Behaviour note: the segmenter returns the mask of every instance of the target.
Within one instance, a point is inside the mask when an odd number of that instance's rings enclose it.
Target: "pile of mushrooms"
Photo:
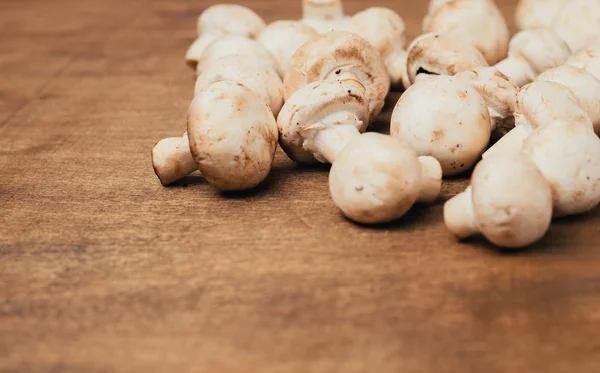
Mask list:
[[[493,0],[431,0],[421,34],[406,49],[405,22],[392,8],[370,7],[351,16],[346,15],[341,0],[302,0],[303,14],[296,20],[279,20],[268,25],[251,9],[238,5],[215,5],[206,9],[197,20],[197,37],[186,54],[186,61],[197,73],[194,96],[187,113],[187,128],[183,136],[163,139],[152,148],[152,166],[162,185],[171,185],[197,170],[214,187],[225,192],[252,189],[269,177],[278,143],[289,159],[301,164],[330,163],[329,185],[332,201],[348,219],[361,224],[379,224],[402,218],[415,203],[435,203],[442,189],[442,179],[472,172],[470,187],[444,204],[444,222],[449,232],[461,240],[479,233],[497,247],[515,249],[531,245],[546,236],[553,218],[587,213],[600,205],[600,37],[600,3],[596,0],[521,0],[517,12],[517,24],[522,30],[510,39],[507,23]],[[371,132],[369,126],[381,112],[391,87],[406,88],[391,113],[390,135]]]

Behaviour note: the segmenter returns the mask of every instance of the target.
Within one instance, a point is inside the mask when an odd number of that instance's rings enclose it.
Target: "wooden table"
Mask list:
[[[272,175],[258,191],[222,196],[198,177],[189,177],[182,186],[161,188],[150,165],[150,150],[157,140],[184,132],[186,110],[192,95],[194,75],[183,63],[184,52],[193,39],[196,17],[210,1],[72,0],[0,0],[0,372],[570,372],[597,372],[600,368],[600,212],[555,222],[546,240],[519,254],[501,253],[479,238],[459,244],[445,231],[442,220],[442,203],[467,185],[468,179],[448,180],[438,204],[417,208],[399,222],[371,229],[345,221],[329,199],[326,168],[298,168],[279,151]],[[268,20],[299,17],[300,1],[244,1]],[[405,16],[411,36],[417,36],[426,1],[380,1]],[[384,128],[398,95],[393,96],[377,127]],[[368,4],[357,0],[346,3],[350,13]],[[500,3],[510,20],[515,0]]]

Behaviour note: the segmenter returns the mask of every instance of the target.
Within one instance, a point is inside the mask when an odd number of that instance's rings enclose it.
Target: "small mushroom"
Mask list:
[[[572,51],[576,52],[600,40],[600,1],[596,0],[570,0],[562,7],[553,24],[553,28],[560,37],[564,39]]]
[[[329,177],[330,191],[334,202],[342,211],[345,216],[354,221],[365,224],[376,224],[388,222],[400,218],[417,202],[428,203],[434,202],[441,190],[442,171],[439,162],[432,157],[418,157],[415,151],[405,142],[399,139],[376,133],[365,133],[352,140],[340,153],[333,164]]]
[[[257,39],[275,58],[281,69],[282,73],[286,72],[291,59],[296,50],[304,44],[318,35],[314,29],[307,25],[297,21],[276,21],[265,28]]]
[[[270,67],[282,77],[281,69],[278,63],[268,50],[257,41],[245,37],[234,35],[227,35],[229,36],[218,37],[205,48],[199,61],[197,67],[197,74],[200,75],[209,65],[213,61],[222,57],[233,54],[249,56],[261,61]]]
[[[201,75],[197,78],[195,88],[195,95],[198,95],[204,89],[215,82],[222,81],[230,81],[243,84],[249,87],[263,97],[264,101],[270,108],[276,117],[283,104],[283,84],[280,78],[274,70],[259,60],[247,56],[234,54],[222,57],[215,60],[210,63]]]
[[[444,205],[444,219],[447,229],[460,240],[480,233],[496,246],[509,249],[515,249],[528,246],[543,238],[549,229],[552,217],[552,194],[549,184],[533,162],[521,154],[514,154],[505,157],[486,159],[478,164],[473,173],[470,188],[450,200]]]
[[[459,79],[465,81],[479,93],[486,103],[489,109],[492,126],[492,130],[505,134],[506,132],[514,127],[514,116],[517,96],[519,89],[510,79],[493,67],[484,67],[470,70],[454,75]]]
[[[155,171],[164,186],[184,177],[198,168],[207,181],[218,189],[224,191],[233,191],[249,189],[255,187],[267,177],[272,166],[278,138],[277,127],[274,116],[261,95],[243,84],[226,81],[219,81],[205,88],[193,99],[188,112],[188,129],[189,142],[186,148],[185,136],[179,141],[171,139],[161,141],[153,151],[153,163]],[[190,153],[195,164],[190,162]]]
[[[558,16],[563,7],[571,2],[571,0],[520,0],[517,8],[515,20],[517,27],[521,30],[544,28],[551,28],[555,20]]]
[[[600,80],[596,79],[593,75],[582,69],[566,65],[551,69],[538,76],[537,81],[545,81],[558,83],[570,89],[577,99],[580,105],[587,113],[593,124],[595,132],[600,135],[600,105],[597,104],[600,99]]]
[[[508,154],[521,152],[525,140],[537,127],[542,127],[559,119],[575,122],[589,122],[592,129],[591,121],[585,111],[581,106],[578,99],[570,89],[558,83],[542,81],[537,81],[522,88],[517,97],[515,118],[516,126],[482,155],[485,159],[498,156],[502,157]]]
[[[419,37],[413,41],[407,50],[406,74],[403,78],[403,84],[406,89],[419,80],[437,75],[454,75],[461,72],[480,67],[485,67],[489,66],[482,54],[472,45],[448,36],[431,33],[427,33]]]
[[[326,33],[332,31],[351,31],[352,26],[351,25],[350,18],[344,15],[343,5],[341,0],[302,0],[303,10],[303,19],[300,21],[311,27],[320,33]]]
[[[594,133],[588,117],[579,121],[561,118],[538,128],[527,138],[522,152],[533,161],[549,183],[552,190],[555,217],[583,214],[597,207],[600,203],[600,139]]]
[[[506,21],[494,2],[489,0],[448,0],[446,1],[434,1],[430,3],[429,12],[424,21],[423,32],[441,34],[471,44],[481,52],[489,64],[494,64],[506,57],[509,40],[509,32]]]
[[[397,86],[401,84],[406,67],[406,51],[404,50],[405,38],[405,24],[403,20],[397,13],[390,9],[381,7],[372,7],[358,13],[352,17],[352,27],[353,31],[374,46],[380,53],[384,60],[393,86]]]
[[[596,44],[593,44],[581,50],[573,55],[567,60],[566,65],[572,66],[578,68],[584,69],[589,73],[593,75],[600,80],[600,43]]]
[[[390,87],[390,80],[383,60],[380,54],[370,43],[353,33],[341,31],[334,31],[319,36],[315,39],[304,44],[294,55],[284,78],[284,97],[286,101],[301,88],[313,82],[325,80],[338,80],[353,79],[359,81],[366,89],[366,93],[371,119],[380,113],[384,105],[386,96]]]
[[[186,54],[186,62],[193,68],[195,68],[205,48],[216,38],[220,36],[235,35],[246,37],[254,40],[265,27],[265,23],[260,16],[250,9],[239,5],[220,4],[208,7],[199,17],[197,23],[197,33],[198,37],[190,47]]]
[[[509,56],[494,66],[511,80],[520,87],[532,82],[539,74],[547,70],[564,64],[571,54],[571,51],[563,39],[550,29],[535,29],[522,31],[515,35],[511,41],[509,47]]]
[[[303,87],[299,90],[286,101],[277,119],[277,123],[280,134],[280,145],[287,155],[293,160],[299,163],[313,164],[317,161],[324,163],[332,163],[341,150],[354,138],[366,129],[369,122],[369,111],[364,87],[358,82],[354,80],[342,81],[317,81]]]
[[[474,166],[489,143],[492,129],[488,107],[483,99],[476,90],[463,81],[455,77],[438,76],[419,82],[412,86],[402,95],[393,112],[391,122],[391,134],[406,141],[421,155],[434,157],[441,163],[444,176],[458,175],[469,170]]]

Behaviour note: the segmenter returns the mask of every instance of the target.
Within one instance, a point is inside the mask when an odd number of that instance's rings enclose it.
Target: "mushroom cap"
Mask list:
[[[363,89],[358,88],[354,85],[335,81],[317,81],[303,87],[286,101],[277,119],[277,123],[280,134],[280,145],[287,155],[293,160],[299,163],[314,163],[318,160],[323,162],[324,158],[315,147],[315,137],[319,131],[338,125],[354,125],[361,133],[365,130],[369,122],[369,115],[367,101]]]
[[[517,96],[516,111],[519,115],[521,125],[528,126],[529,131],[553,122],[559,119],[577,122],[589,122],[591,127],[591,122],[587,114],[580,104],[578,99],[572,91],[563,85],[554,82],[544,81],[535,81],[521,89]]]
[[[564,64],[571,55],[571,51],[563,39],[553,31],[549,29],[534,29],[522,31],[516,34],[511,41],[509,47],[509,56],[513,58],[522,58],[530,65],[537,75],[549,69]]]
[[[575,67],[580,68],[585,70],[589,73],[593,75],[600,80],[600,43],[596,43],[591,45],[586,48],[582,49],[573,55],[567,60],[566,64]]]
[[[600,100],[600,81],[592,75],[584,70],[567,65],[564,65],[559,67],[545,71],[535,80],[542,81],[555,82],[569,88],[577,98],[581,107],[586,111],[594,126],[594,131],[600,135],[600,106],[597,101]]]
[[[422,73],[436,75],[454,75],[461,72],[479,67],[485,67],[489,66],[482,54],[472,45],[448,36],[431,33],[427,33],[419,37],[412,42],[407,51],[407,75],[405,81],[405,85],[410,85],[415,83],[418,74]]]
[[[480,162],[474,170],[471,183],[473,208],[480,232],[491,242],[497,246],[507,248],[518,248],[530,245],[542,238],[550,227],[552,216],[552,194],[549,184],[531,160],[519,153],[500,157],[487,158]]]
[[[572,51],[576,52],[599,40],[600,36],[600,1],[596,0],[571,0],[561,9],[553,25],[553,29],[566,41]]]
[[[233,35],[243,36],[251,39],[255,39],[265,27],[265,23],[260,16],[250,9],[241,5],[225,4],[219,4],[208,7],[199,17],[197,23],[197,30],[198,36],[208,33],[218,36]]]
[[[510,39],[508,27],[506,21],[494,2],[487,0],[450,0],[441,5],[430,7],[430,13],[425,19],[423,33],[432,32],[445,35],[473,45],[481,52],[489,64],[494,64],[506,57],[508,45]]]
[[[406,41],[405,32],[406,27],[403,19],[394,11],[388,8],[380,7],[370,7],[356,14],[352,18],[352,28],[354,32],[367,41],[377,49],[384,58],[390,54],[395,52],[399,49],[403,48]]]
[[[333,80],[351,77],[359,81],[366,89],[366,93],[371,119],[380,113],[384,105],[386,97],[390,87],[390,80],[383,59],[377,50],[369,43],[354,33],[339,31],[334,31],[319,36],[315,39],[304,44],[294,55],[284,79],[284,97],[287,101],[296,91],[310,83],[322,80]]]
[[[206,87],[193,99],[188,112],[188,134],[191,153],[201,172],[210,184],[223,191],[245,190],[256,186],[265,179],[271,170],[278,139],[277,127],[274,116],[261,95],[243,84],[226,81],[221,81]]]
[[[492,120],[493,128],[500,126],[510,125],[506,123],[511,121],[514,128],[514,121],[512,121],[515,110],[517,95],[520,89],[509,78],[493,67],[484,67],[470,70],[457,74],[456,77],[466,82],[479,93],[486,103],[490,110],[490,115]]]
[[[359,223],[374,224],[391,221],[401,217],[415,204],[420,193],[421,181],[421,168],[416,152],[404,141],[393,137],[375,133],[365,133],[351,141],[344,149],[333,164],[329,177],[330,192],[334,202],[348,218]]]
[[[257,40],[275,57],[283,73],[286,73],[290,60],[297,49],[310,40],[317,37],[318,33],[311,27],[300,22],[296,21],[283,20],[274,22],[269,25],[262,31]]]
[[[232,35],[218,37],[205,48],[198,63],[197,70],[198,74],[202,73],[212,61],[225,56],[233,54],[243,55],[256,58],[269,66],[281,76],[280,68],[278,63],[268,50],[257,41],[242,36]]]
[[[491,126],[488,108],[483,99],[476,90],[464,82],[454,77],[438,76],[418,83],[412,86],[402,95],[393,112],[391,122],[391,134],[405,140],[416,150],[419,155],[431,155],[440,162],[445,176],[458,175],[471,169],[479,159],[490,141]]]
[[[551,28],[559,13],[565,5],[572,0],[520,0],[516,12],[515,20],[517,27],[521,30],[543,28]]]
[[[538,128],[527,138],[522,152],[535,163],[549,183],[552,190],[554,207],[554,216],[558,217],[581,214],[590,211],[600,204],[600,139],[593,132],[589,118],[585,118],[579,121],[560,118],[552,122]]]
[[[196,96],[203,89],[212,84],[219,81],[229,81],[246,85],[263,97],[264,102],[270,107],[275,116],[278,114],[283,104],[283,84],[280,78],[275,71],[261,61],[249,56],[235,55],[226,55],[211,62],[200,76],[196,79],[195,92]]]

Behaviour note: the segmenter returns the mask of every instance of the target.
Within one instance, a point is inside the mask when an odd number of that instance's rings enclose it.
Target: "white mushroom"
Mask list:
[[[552,217],[552,196],[549,184],[532,161],[520,154],[514,154],[506,157],[487,159],[479,163],[473,173],[470,187],[464,192],[448,201],[444,207],[444,219],[447,229],[458,238],[463,239],[479,233],[495,245],[503,248],[514,249],[530,245],[541,239],[549,229]]]
[[[282,76],[281,70],[279,64],[267,49],[255,40],[249,39],[245,37],[234,35],[227,35],[229,36],[218,37],[205,48],[197,65],[197,72],[199,76],[208,66],[211,62],[222,57],[233,54],[249,56],[261,61],[270,67]]]
[[[366,89],[366,94],[371,119],[381,112],[384,105],[386,96],[390,87],[390,80],[383,59],[377,50],[369,43],[354,33],[339,31],[334,31],[320,36],[315,39],[304,44],[294,55],[284,79],[284,100],[289,100],[292,95],[301,88],[312,82],[326,80],[337,80],[354,79],[360,82]]]
[[[576,52],[599,40],[600,36],[600,1],[596,0],[570,0],[561,9],[552,27],[560,37],[566,41],[572,51]]]
[[[404,50],[405,38],[405,24],[403,20],[397,13],[390,9],[381,7],[372,7],[358,13],[352,17],[352,27],[353,31],[374,46],[379,52],[384,59],[392,85],[396,86],[400,85],[406,69],[406,51]]]
[[[515,20],[517,27],[521,30],[543,28],[551,28],[563,7],[567,4],[571,2],[571,0],[520,0],[517,8]]]
[[[510,43],[509,50],[509,56],[504,60],[495,65],[497,69],[512,80],[520,87],[532,82],[539,74],[547,70],[564,64],[571,54],[571,52],[564,40],[551,30],[547,29],[530,30],[522,31],[515,35]]]
[[[303,10],[303,19],[300,21],[308,25],[320,33],[324,33],[336,30],[337,31],[351,31],[351,27],[350,18],[344,15],[342,0],[302,0]]]
[[[162,184],[166,186],[198,169],[210,184],[223,191],[233,191],[253,188],[265,179],[269,173],[272,165],[277,144],[277,127],[274,116],[261,95],[240,83],[221,81],[206,87],[194,99],[189,108],[187,133],[189,137],[188,148],[184,138],[179,142],[175,139],[162,140],[153,150],[152,154],[154,169]],[[194,162],[190,162],[190,154]]]
[[[216,59],[209,64],[201,75],[197,78],[195,88],[195,95],[198,95],[204,89],[215,82],[222,81],[229,81],[243,84],[249,87],[263,97],[264,101],[270,108],[276,117],[277,116],[283,104],[283,84],[280,78],[275,71],[261,61],[254,58],[242,55],[232,54]]]
[[[418,157],[416,153],[406,142],[393,137],[376,133],[365,133],[352,140],[335,159],[329,177],[330,191],[334,202],[350,220],[365,224],[375,224],[387,222],[400,218],[417,202],[428,203],[434,202],[441,190],[442,171],[439,162],[432,157]]]
[[[514,153],[520,152],[527,137],[538,127],[542,127],[559,119],[574,122],[589,122],[592,129],[591,122],[586,112],[580,105],[579,101],[572,91],[566,87],[557,83],[541,81],[537,81],[522,88],[517,97],[515,118],[516,126],[482,155],[485,159],[498,156],[502,157]]]
[[[600,139],[594,134],[588,117],[578,121],[561,118],[538,128],[527,138],[522,152],[535,163],[551,186],[554,206],[554,217],[583,214],[597,207],[600,203]]]
[[[572,66],[578,68],[584,69],[589,73],[593,75],[600,80],[600,43],[596,44],[593,44],[581,50],[573,55],[567,60],[566,65]]]
[[[193,68],[195,68],[205,48],[216,38],[220,36],[235,35],[246,37],[254,40],[265,27],[265,23],[260,16],[250,9],[239,5],[220,4],[208,7],[199,17],[197,23],[197,33],[198,37],[190,47],[186,54],[186,62]]]
[[[492,0],[448,0],[444,1],[431,1],[428,14],[425,19],[422,32],[441,34],[475,46],[483,55],[489,64],[494,64],[506,57],[509,40],[509,31],[504,17]]]
[[[290,61],[294,53],[304,44],[318,35],[314,29],[307,25],[297,21],[277,21],[267,26],[261,33],[257,40],[275,57],[281,69],[282,73],[286,72]]]
[[[414,40],[407,50],[406,73],[403,79],[403,84],[406,89],[419,80],[437,75],[454,75],[461,72],[480,67],[487,67],[488,64],[483,56],[473,45],[466,43],[454,38],[443,35],[429,33],[421,36]]]
[[[474,88],[470,87],[467,83],[455,77],[439,76],[419,82],[412,86],[402,95],[393,112],[391,122],[391,134],[405,140],[416,150],[419,155],[429,155],[435,157],[441,164],[445,176],[458,175],[471,169],[479,159],[489,142],[492,129],[488,107],[483,99]]]

